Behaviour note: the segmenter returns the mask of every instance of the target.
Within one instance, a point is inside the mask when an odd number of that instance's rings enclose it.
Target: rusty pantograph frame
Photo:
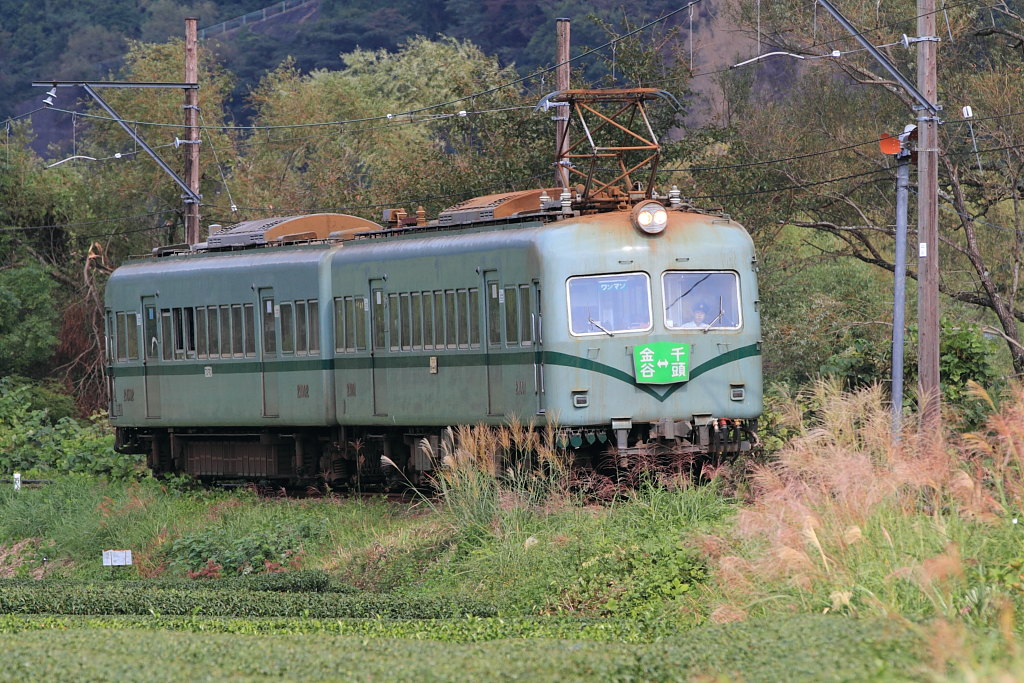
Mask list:
[[[643,192],[646,199],[651,197],[660,160],[660,145],[648,119],[645,103],[658,98],[667,99],[679,106],[670,94],[662,90],[650,88],[635,89],[567,90],[553,93],[544,98],[538,108],[569,107],[569,112],[565,135],[569,136],[573,128],[573,121],[577,121],[583,135],[566,148],[564,138],[557,140],[555,164],[568,169],[570,178],[583,178],[583,191],[580,198],[584,203],[600,195],[617,194],[619,183],[625,182],[625,191],[635,193],[633,176],[639,170],[649,166],[650,170]],[[616,176],[606,181],[598,178],[599,164],[610,159],[617,163]],[[599,134],[609,135],[617,131],[625,135],[627,144],[603,144]],[[637,152],[644,158],[627,166],[626,155]],[[617,105],[608,112],[598,110],[599,105]]]

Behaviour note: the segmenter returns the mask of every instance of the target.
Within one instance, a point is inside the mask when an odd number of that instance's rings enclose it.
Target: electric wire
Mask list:
[[[614,38],[597,47],[585,51],[580,54],[516,79],[464,96],[444,102],[399,112],[345,120],[299,124],[287,124],[263,126],[217,126],[213,129],[247,131],[336,126],[382,120],[389,120],[400,117],[414,115],[482,97],[540,77],[555,70],[564,65],[575,62],[598,52],[650,27],[667,20],[704,0],[692,0],[690,2],[630,31]],[[129,124],[143,126],[180,128],[183,124],[128,120],[123,121]],[[111,121],[117,120],[111,117],[92,114],[81,114],[90,118]],[[50,106],[52,110],[71,114],[75,112]],[[456,117],[462,113],[452,114]]]

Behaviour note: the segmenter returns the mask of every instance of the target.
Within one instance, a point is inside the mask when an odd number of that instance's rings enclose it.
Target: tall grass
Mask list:
[[[738,512],[731,533],[704,537],[701,544],[715,571],[713,620],[724,622],[786,610],[864,615],[881,614],[969,629],[1006,629],[1019,635],[1024,594],[1018,573],[1024,554],[1024,537],[1018,517],[1024,495],[1024,388],[1015,387],[981,432],[964,435],[946,433],[935,439],[911,426],[897,440],[892,437],[889,409],[880,386],[845,394],[834,384],[822,381],[809,390],[815,395],[790,406],[791,426],[796,434],[772,462],[757,465],[749,472],[750,500]],[[818,406],[810,416],[800,406]]]

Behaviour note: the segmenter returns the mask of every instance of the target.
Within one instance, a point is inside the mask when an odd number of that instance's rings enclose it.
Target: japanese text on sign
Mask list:
[[[653,342],[648,344],[633,346],[633,354],[635,376],[637,383],[664,384],[688,381],[690,368],[690,345],[673,342]]]

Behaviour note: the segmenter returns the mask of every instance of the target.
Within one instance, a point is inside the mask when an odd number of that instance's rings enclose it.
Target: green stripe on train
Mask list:
[[[235,361],[231,359],[205,361],[175,362],[150,366],[150,371],[156,376],[176,376],[203,375],[205,367],[210,366],[215,374],[245,374],[263,372],[304,372],[330,370],[368,370],[375,359],[377,368],[428,368],[431,354],[379,356],[374,359],[368,356],[339,356],[332,359],[294,359],[263,362],[255,361]],[[655,385],[637,385],[632,375],[620,369],[588,359],[559,352],[542,351],[540,361],[547,365],[571,367],[605,375],[636,387],[662,403],[686,383],[679,383],[666,387],[660,394]],[[455,353],[438,355],[440,367],[469,367],[493,365],[516,365],[533,363],[537,358],[538,353],[532,351],[505,353]],[[757,356],[761,353],[759,344],[751,344],[719,355],[690,369],[690,381],[713,369],[745,358]],[[117,366],[109,369],[112,376],[122,378],[143,376],[145,368],[141,365],[129,366]]]

